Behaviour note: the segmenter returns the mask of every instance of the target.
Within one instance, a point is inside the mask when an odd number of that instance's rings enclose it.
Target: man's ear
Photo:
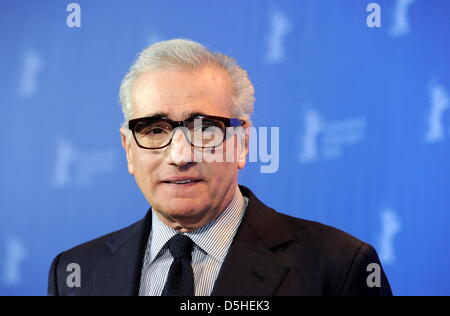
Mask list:
[[[126,136],[128,135],[127,131],[123,128],[120,128],[120,130],[122,145],[125,151],[127,160],[128,168],[129,173],[132,175],[134,174],[133,161],[132,157],[131,142],[132,141],[131,137]]]

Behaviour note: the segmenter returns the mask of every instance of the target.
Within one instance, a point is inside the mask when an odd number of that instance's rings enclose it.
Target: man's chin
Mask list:
[[[205,214],[205,207],[200,207],[195,205],[195,201],[191,200],[191,201],[182,200],[184,201],[173,201],[173,200],[169,203],[164,204],[164,208],[160,212],[167,218],[172,221],[190,223],[190,222],[194,223],[202,218]]]

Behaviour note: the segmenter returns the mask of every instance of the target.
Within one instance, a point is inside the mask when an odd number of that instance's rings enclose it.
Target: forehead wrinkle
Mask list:
[[[208,89],[201,87],[197,84],[192,85],[190,81],[185,78],[174,78],[170,77],[171,71],[162,72],[147,72],[140,75],[136,80],[132,89],[132,103],[139,107],[143,107],[148,106],[149,102],[164,105],[178,103],[184,103],[188,100],[203,102],[207,101],[211,95]],[[207,76],[206,78],[187,78],[197,83],[201,80],[210,84],[214,81],[214,86],[218,87],[225,84],[223,80],[217,80],[217,78],[211,78],[211,76]],[[198,75],[199,71],[193,72],[177,72],[174,73],[184,73]],[[161,75],[167,72],[168,73],[167,77]]]
[[[136,115],[137,114],[141,117],[149,117],[158,114],[160,114],[172,119],[179,118],[181,119],[190,117],[195,113],[200,113],[206,115],[214,115],[225,114],[223,113],[218,113],[214,110],[215,106],[211,104],[211,100],[208,100],[202,96],[190,94],[178,96],[175,98],[172,96],[167,96],[160,93],[160,91],[156,91],[153,89],[148,89],[143,85],[136,87],[135,88],[133,101]],[[150,109],[155,107],[157,104],[155,111],[150,112],[145,108]],[[167,109],[171,109],[171,111],[167,111]],[[159,107],[162,110],[158,110]],[[143,115],[138,113],[143,113]]]
[[[193,90],[185,89],[185,86],[190,87],[190,81],[183,82],[184,78],[173,78],[169,76],[159,76],[165,72],[149,72],[143,74],[136,79],[132,92],[132,102],[135,115],[142,117],[155,114],[158,110],[167,117],[173,119],[186,119],[194,112],[201,112],[208,115],[227,116],[232,112],[232,105],[224,109],[223,105],[232,103],[228,99],[224,99],[224,95],[218,92],[218,89],[213,89],[216,94],[210,94],[208,88],[193,84],[197,88]],[[216,69],[212,74],[204,71],[188,72],[194,75],[192,79],[196,82],[203,80],[209,83],[214,82],[214,88],[222,86],[222,91],[226,90],[230,90],[229,78]],[[213,101],[219,102],[219,106],[212,103]],[[197,78],[199,74],[200,76],[203,72],[203,78]],[[172,80],[178,84],[169,84]],[[181,81],[183,88],[178,85]],[[210,97],[217,97],[215,100]],[[178,109],[177,104],[180,106]]]

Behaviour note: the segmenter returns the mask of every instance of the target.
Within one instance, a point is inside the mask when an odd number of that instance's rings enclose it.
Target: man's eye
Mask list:
[[[208,128],[213,127],[214,127],[214,125],[210,125],[209,123],[209,125],[205,124],[201,126],[202,133],[203,132],[205,132]]]
[[[154,135],[159,135],[167,133],[168,132],[164,129],[159,127],[149,127],[151,128],[146,128],[141,130],[140,133],[142,135],[147,135],[151,136]]]
[[[166,131],[161,128],[153,128],[149,130],[146,134],[155,135],[166,133]]]
[[[209,128],[219,128],[218,124],[217,124],[214,122],[212,122],[204,121],[201,126],[201,128],[203,132]]]
[[[208,124],[203,124],[200,126],[195,128],[196,131],[206,132],[207,131],[211,131],[211,129],[213,129],[217,128],[217,126]]]

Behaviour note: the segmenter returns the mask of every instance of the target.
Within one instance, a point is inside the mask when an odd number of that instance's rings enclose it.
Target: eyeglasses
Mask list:
[[[168,146],[171,142],[176,128],[181,128],[189,141],[193,147],[206,148],[211,148],[219,146],[224,142],[227,137],[226,129],[230,127],[237,127],[245,125],[246,121],[235,118],[228,118],[216,116],[202,115],[194,115],[183,121],[174,121],[162,116],[158,115],[156,116],[139,118],[133,119],[128,122],[128,126],[131,131],[138,146],[145,149],[160,149]]]

